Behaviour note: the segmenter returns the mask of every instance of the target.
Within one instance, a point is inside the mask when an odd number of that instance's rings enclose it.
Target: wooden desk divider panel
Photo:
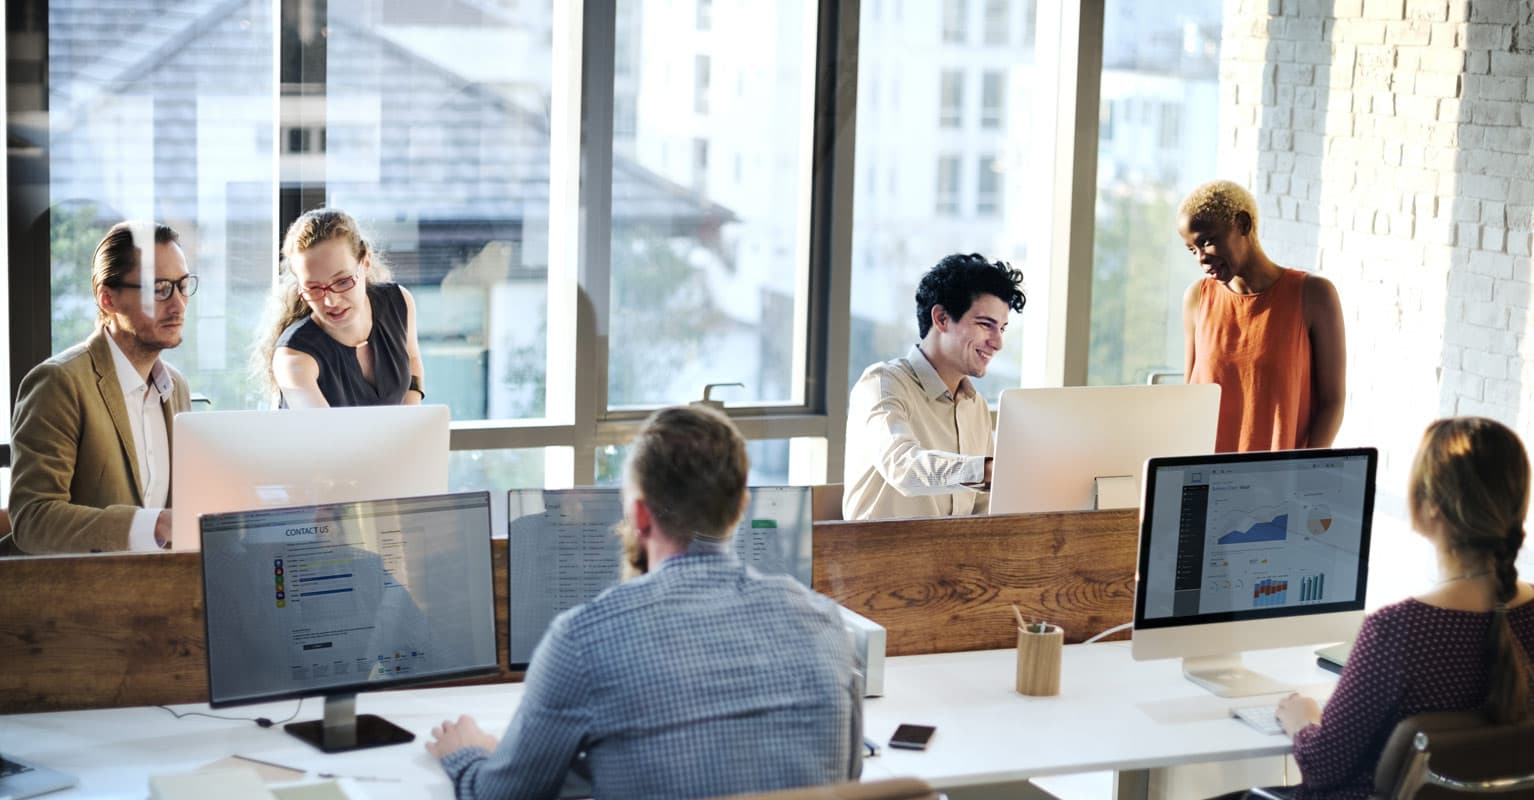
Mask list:
[[[1016,647],[1017,627],[1010,604],[1016,602],[1030,621],[1041,620],[1063,626],[1067,643],[1076,643],[1132,619],[1137,547],[1138,511],[1125,510],[871,521],[819,522],[814,527],[814,589],[887,628],[887,655],[893,656]]]
[[[206,641],[200,555],[197,551],[76,556],[37,556],[0,559],[0,582],[5,600],[0,606],[0,714],[163,704],[207,702]],[[500,539],[491,542],[499,673],[458,683],[485,683],[518,680],[522,674],[507,670],[507,541]]]
[[[816,522],[814,532],[814,588],[888,628],[887,655],[900,655],[1013,647],[1017,641],[1010,603],[1017,602],[1028,616],[1064,626],[1069,643],[1131,619],[1137,512],[1130,510],[860,522]],[[200,554],[192,552],[0,558],[0,583],[6,601],[0,605],[0,713],[207,702],[204,614]],[[458,683],[486,683],[519,680],[522,674],[507,670],[507,541],[491,541],[499,673]]]

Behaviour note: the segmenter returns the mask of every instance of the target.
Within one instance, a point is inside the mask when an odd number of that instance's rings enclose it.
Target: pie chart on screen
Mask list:
[[[1328,506],[1322,505],[1310,507],[1307,517],[1307,527],[1310,534],[1317,537],[1324,535],[1329,529],[1333,521],[1332,514]]]

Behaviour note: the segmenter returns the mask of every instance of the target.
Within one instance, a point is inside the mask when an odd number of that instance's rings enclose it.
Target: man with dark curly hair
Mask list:
[[[923,277],[915,294],[919,340],[905,356],[869,366],[855,385],[849,398],[842,511],[846,519],[896,518],[984,513],[988,510],[993,442],[989,408],[969,379],[983,377],[990,361],[1002,347],[1009,311],[1022,311],[1025,303],[1021,272],[1000,261],[993,262],[978,254],[955,254],[945,257]]]

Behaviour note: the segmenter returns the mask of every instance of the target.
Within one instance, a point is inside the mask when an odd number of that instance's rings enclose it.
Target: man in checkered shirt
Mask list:
[[[834,604],[784,576],[761,576],[735,558],[728,540],[746,507],[748,462],[743,439],[724,415],[708,409],[678,406],[654,413],[636,437],[624,469],[622,538],[628,573],[638,576],[557,617],[532,657],[520,706],[499,743],[465,716],[437,727],[427,748],[451,777],[458,798],[557,798],[568,774],[589,775],[593,796],[631,799],[708,797],[837,782],[860,776],[862,680]]]

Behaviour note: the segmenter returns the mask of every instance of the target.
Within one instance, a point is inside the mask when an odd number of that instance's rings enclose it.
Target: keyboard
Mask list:
[[[1235,707],[1230,708],[1231,716],[1242,721],[1260,733],[1267,735],[1278,735],[1283,733],[1282,727],[1276,715],[1276,706],[1271,704]]]

